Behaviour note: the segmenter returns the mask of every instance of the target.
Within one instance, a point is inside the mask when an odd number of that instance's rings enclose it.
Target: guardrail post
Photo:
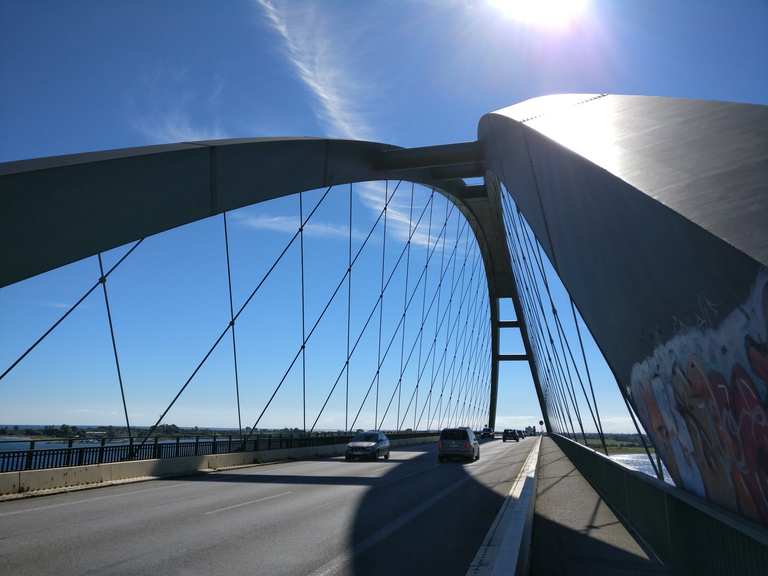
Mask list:
[[[175,457],[179,457],[180,449],[180,438],[178,435],[176,438]]]
[[[98,452],[98,461],[97,459],[98,464],[104,463],[103,462],[104,448],[105,446],[106,438],[102,437],[100,441],[100,444]]]
[[[35,440],[30,441],[24,470],[28,470],[32,468],[33,456],[33,452],[35,448]]]
[[[217,441],[216,436],[217,435],[213,434],[212,439],[212,454],[216,454],[217,452]]]
[[[232,435],[230,434],[228,438],[228,448],[227,452],[231,453],[232,451]]]
[[[129,437],[129,448],[128,459],[132,459],[134,454],[133,439],[132,437]]]
[[[200,436],[195,436],[194,453],[195,457],[196,456],[198,455],[199,437]]]
[[[73,439],[70,438],[67,443],[67,453],[66,464],[67,466],[71,466],[71,460],[73,443]]]

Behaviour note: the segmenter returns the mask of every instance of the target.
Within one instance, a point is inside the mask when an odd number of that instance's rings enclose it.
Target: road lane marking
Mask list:
[[[204,513],[204,515],[208,515],[217,513],[253,504],[277,498],[288,495],[294,492],[289,491],[282,493],[278,494],[264,497],[248,501],[225,507],[212,510]]]
[[[439,501],[453,492],[471,480],[478,481],[474,474],[485,472],[487,468],[496,463],[494,458],[502,455],[507,451],[500,446],[487,451],[485,460],[468,465],[464,468],[467,474],[455,483],[448,486],[402,516],[379,529],[354,547],[351,552],[343,552],[320,567],[310,572],[308,576],[329,576],[343,572],[353,563],[355,558],[384,540],[433,506]],[[421,472],[429,472],[444,466],[435,464],[435,465]],[[514,448],[521,446],[516,443]]]
[[[353,551],[341,554],[318,569],[311,572],[309,576],[327,576],[339,573],[358,556],[392,535],[418,516],[432,507],[440,500],[456,490],[469,481],[472,478],[468,475],[448,486],[402,516],[384,526],[355,546]]]
[[[144,493],[187,485],[186,483],[177,483],[179,484],[168,485],[116,494],[100,496],[68,502],[30,508],[26,508],[9,512],[0,512],[0,517],[11,516],[31,512],[53,509],[68,506],[92,502],[100,500],[111,499],[119,497]]]
[[[492,576],[517,572],[521,554],[526,555],[530,542],[526,542],[526,533],[530,535],[530,525],[535,497],[534,481],[542,437],[538,436],[527,456],[504,502],[500,508],[480,547],[466,572],[466,576]],[[528,559],[523,558],[523,564]]]

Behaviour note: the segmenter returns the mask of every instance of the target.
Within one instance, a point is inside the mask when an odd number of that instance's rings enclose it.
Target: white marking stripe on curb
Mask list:
[[[541,440],[539,436],[524,463],[492,525],[489,529],[465,576],[493,576],[499,574],[515,574],[528,520],[528,514],[531,504],[531,498],[535,498],[533,486]]]

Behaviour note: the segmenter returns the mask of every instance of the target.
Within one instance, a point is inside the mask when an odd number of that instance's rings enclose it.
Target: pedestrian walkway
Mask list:
[[[532,576],[565,576],[580,575],[599,576],[608,575],[665,574],[669,573],[654,557],[650,556],[619,520],[553,440],[545,436],[542,441],[537,472],[537,497],[535,505],[530,566]]]

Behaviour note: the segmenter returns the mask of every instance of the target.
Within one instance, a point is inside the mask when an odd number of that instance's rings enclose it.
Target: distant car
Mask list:
[[[494,436],[493,430],[489,427],[485,427],[482,431],[480,437],[483,439],[492,439]]]
[[[390,442],[386,435],[382,432],[375,431],[359,432],[347,445],[345,455],[345,459],[349,461],[356,458],[361,459],[377,459],[381,456],[388,461],[390,454]]]
[[[512,440],[519,441],[519,437],[516,431],[512,429],[506,429],[503,431],[502,438],[503,442],[506,442],[508,440]]]
[[[479,460],[480,456],[480,448],[479,443],[472,430],[468,428],[447,428],[442,430],[438,442],[438,461],[441,463],[449,459]]]

